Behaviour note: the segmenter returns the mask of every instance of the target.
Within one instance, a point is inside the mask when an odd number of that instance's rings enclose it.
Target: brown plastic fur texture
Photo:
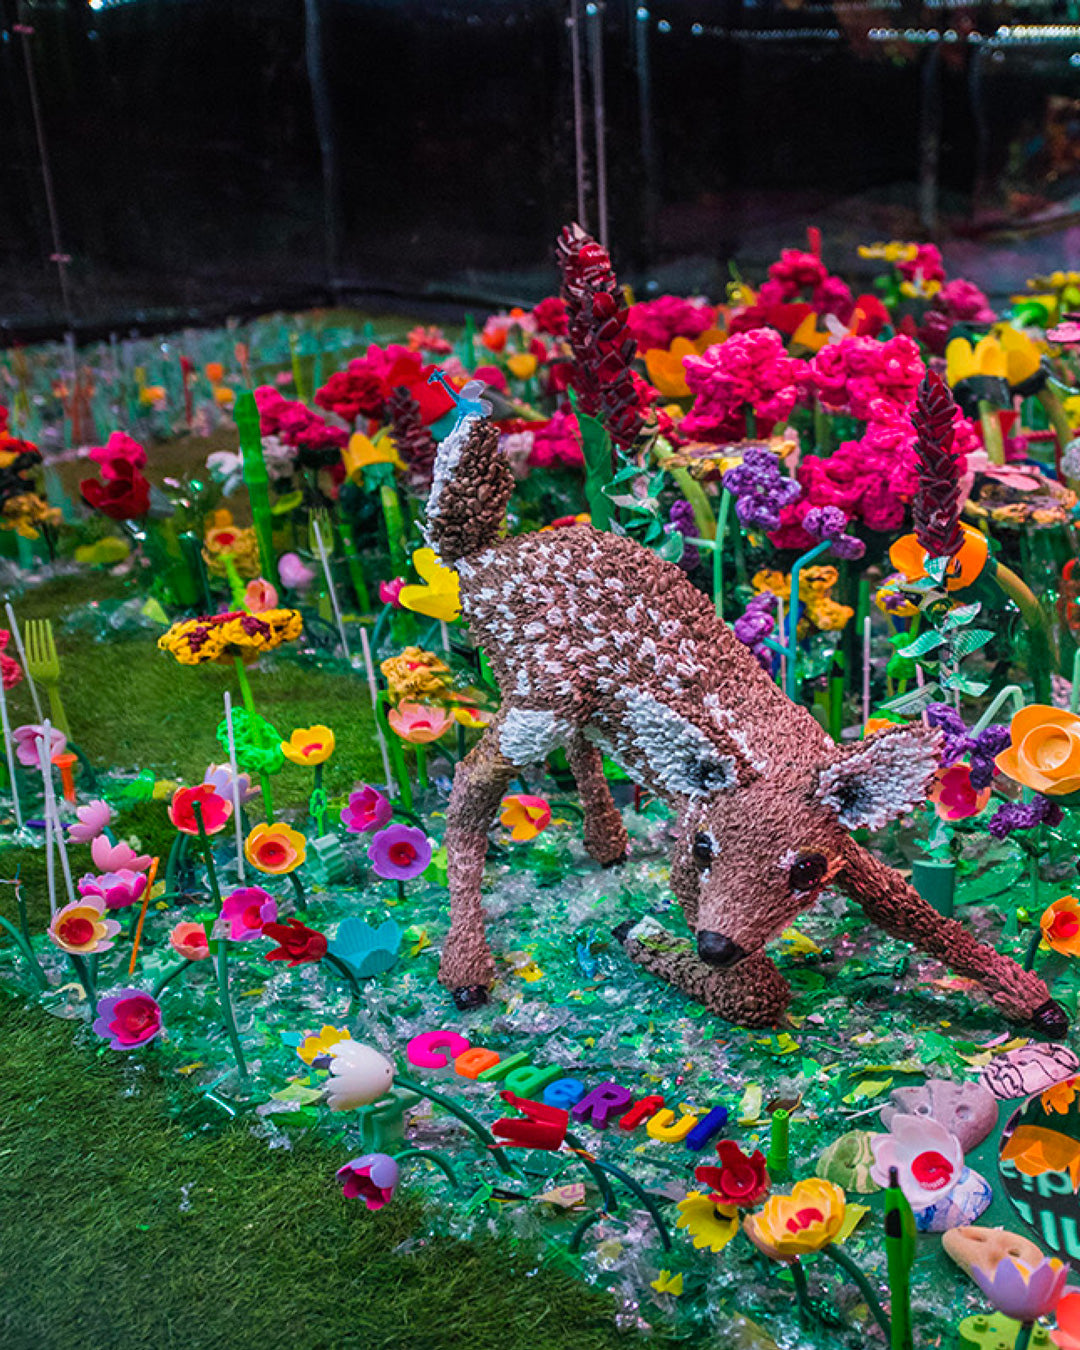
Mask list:
[[[452,925],[442,953],[440,978],[463,1008],[482,1000],[495,975],[480,897],[488,834],[507,786],[519,770],[564,746],[581,792],[587,848],[605,865],[626,854],[626,834],[602,773],[602,754],[621,764],[636,781],[676,806],[679,820],[671,876],[696,945],[665,934],[650,922],[622,935],[632,956],[730,1021],[755,1026],[777,1024],[788,1002],[788,987],[763,947],[832,885],[851,895],[880,926],[978,982],[1004,1014],[1052,1036],[1065,1034],[1067,1020],[1042,981],[935,911],[897,874],[852,841],[849,831],[863,825],[875,829],[918,805],[937,766],[938,734],[917,726],[885,731],[844,751],[772,682],[681,571],[625,537],[577,525],[498,541],[511,478],[499,455],[494,430],[483,418],[469,417],[441,445],[428,510],[428,541],[459,572],[463,610],[496,675],[504,699],[498,717],[457,770],[448,812],[447,843]]]

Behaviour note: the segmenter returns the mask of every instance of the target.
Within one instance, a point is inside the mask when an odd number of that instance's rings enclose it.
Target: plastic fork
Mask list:
[[[70,737],[70,729],[59,691],[60,661],[53,634],[51,622],[47,620],[28,620],[25,628],[27,663],[27,670],[32,680],[46,688],[49,699],[52,725],[66,736]]]

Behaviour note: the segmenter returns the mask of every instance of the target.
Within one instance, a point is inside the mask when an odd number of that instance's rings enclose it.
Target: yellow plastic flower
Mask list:
[[[405,466],[390,435],[385,433],[378,435],[374,441],[358,432],[352,435],[347,446],[341,453],[348,478],[354,483],[360,483],[365,467],[386,463],[404,471]]]
[[[492,720],[491,715],[473,706],[455,707],[453,713],[454,720],[464,727],[471,729],[482,729],[490,725]]]
[[[461,610],[458,574],[438,561],[433,549],[423,548],[415,552],[412,559],[413,565],[424,584],[403,586],[399,594],[399,603],[407,609],[441,621],[450,622],[457,618]]]
[[[860,257],[866,259],[882,259],[891,263],[911,261],[917,256],[918,246],[914,243],[893,240],[887,243],[878,242],[871,245],[860,245],[857,250]]]
[[[895,617],[911,617],[918,612],[918,607],[901,588],[901,578],[893,578],[885,581],[874,594],[874,603],[882,613]]]
[[[166,398],[166,391],[164,386],[158,385],[144,385],[139,392],[139,399],[141,403],[147,406],[164,402]]]
[[[535,374],[538,364],[536,356],[531,353],[515,353],[507,358],[507,366],[513,376],[520,380],[528,380]]]
[[[1041,916],[1040,925],[1045,944],[1058,953],[1070,956],[1080,956],[1080,902],[1073,895],[1067,895],[1052,903]]]
[[[449,674],[449,667],[435,654],[414,646],[408,646],[396,657],[386,658],[379,667],[386,678],[391,696],[397,700],[415,700],[445,695],[449,688],[445,677]]]
[[[1077,1083],[1075,1079],[1071,1079],[1053,1085],[1045,1090],[1040,1095],[1040,1101],[1045,1113],[1068,1114],[1069,1110],[1077,1095]]]
[[[965,338],[954,338],[946,347],[946,372],[949,385],[954,387],[965,379],[976,377],[986,377],[1006,379],[1008,366],[1006,354],[998,340],[991,334],[983,338],[974,346]]]
[[[65,906],[55,914],[48,930],[49,937],[58,948],[72,955],[90,954],[108,950],[114,945],[113,939],[120,931],[120,922],[105,917],[105,900],[95,897],[84,897]]]
[[[335,738],[333,730],[321,723],[310,728],[294,730],[289,740],[281,742],[281,749],[286,759],[295,764],[312,766],[324,764],[333,753],[335,748]]]
[[[1046,795],[1064,795],[1080,790],[1080,716],[1052,706],[1035,704],[1022,709],[1015,714],[1010,725],[1011,744],[994,759],[997,766],[1008,778]]]
[[[822,331],[817,328],[817,313],[811,313],[806,316],[796,329],[791,338],[791,348],[802,347],[816,353],[823,347],[832,340],[828,330]]]
[[[282,875],[292,872],[302,865],[306,858],[306,839],[304,835],[284,824],[264,824],[256,825],[246,839],[244,847],[245,856],[249,863],[258,870],[269,874]]]
[[[685,1230],[692,1236],[694,1248],[708,1247],[715,1253],[721,1251],[732,1239],[738,1230],[738,1209],[734,1206],[716,1206],[707,1195],[695,1191],[688,1194],[677,1206],[681,1214],[676,1227]]]
[[[535,839],[550,823],[552,816],[551,807],[543,797],[525,794],[516,794],[503,799],[501,804],[500,823],[511,831],[511,837],[519,843]]]
[[[335,1027],[328,1024],[322,1027],[319,1033],[307,1034],[297,1051],[298,1056],[310,1066],[317,1057],[327,1054],[342,1041],[352,1039],[348,1029]]]
[[[1006,377],[1011,387],[1023,384],[1040,369],[1042,353],[1038,344],[1025,333],[1007,324],[997,326],[995,331],[1006,362]]]
[[[259,575],[260,565],[258,539],[254,528],[240,528],[230,523],[209,528],[204,537],[203,556],[211,575],[223,576],[227,573],[225,554],[231,556],[238,572],[242,577],[251,578]]]
[[[755,1246],[771,1259],[790,1261],[804,1254],[819,1251],[837,1238],[844,1224],[846,1201],[843,1190],[834,1183],[816,1178],[797,1182],[789,1196],[775,1195],[769,1198],[760,1212],[749,1216],[744,1221],[744,1230]]]

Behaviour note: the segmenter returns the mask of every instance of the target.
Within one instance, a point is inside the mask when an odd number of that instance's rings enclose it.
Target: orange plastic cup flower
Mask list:
[[[517,353],[507,358],[507,366],[514,377],[520,380],[527,380],[535,374],[538,364],[536,356],[531,353]]]
[[[294,730],[289,740],[281,742],[281,749],[286,759],[295,764],[313,766],[325,763],[333,753],[335,748],[335,737],[333,731],[324,725],[319,724],[310,728]]]
[[[1080,716],[1052,706],[1033,704],[1015,713],[1010,726],[1011,744],[995,758],[996,767],[1012,780],[1043,794],[1061,796],[1080,790]]]
[[[889,717],[877,716],[871,716],[865,723],[863,729],[863,738],[866,739],[880,732],[896,726],[898,724]]]
[[[1054,951],[1067,956],[1080,956],[1080,900],[1068,894],[1054,902],[1046,909],[1041,917],[1040,922],[1044,942]]]
[[[269,874],[282,875],[290,873],[302,865],[306,858],[306,839],[304,835],[284,824],[264,824],[256,825],[246,839],[244,847],[245,856],[249,863],[258,870]]]
[[[669,398],[688,398],[691,392],[687,383],[683,361],[686,356],[698,354],[698,346],[686,338],[676,337],[668,350],[654,348],[647,351],[644,358],[649,379],[659,392]]]
[[[453,719],[444,709],[403,701],[396,708],[390,710],[387,715],[390,726],[401,739],[413,744],[425,744],[433,742],[440,738],[452,723]]]
[[[511,831],[511,837],[519,843],[535,839],[550,823],[552,816],[551,808],[546,800],[538,796],[519,794],[504,798],[501,805],[500,823]]]
[[[846,1200],[843,1190],[834,1183],[814,1178],[797,1182],[790,1195],[775,1195],[769,1198],[760,1212],[746,1217],[743,1230],[758,1249],[771,1259],[790,1262],[802,1255],[820,1250],[834,1241],[842,1229],[846,1211]]]
[[[971,526],[961,523],[964,540],[958,552],[950,561],[946,571],[946,590],[953,591],[972,585],[982,572],[988,557],[988,543],[985,535]],[[898,538],[890,548],[889,556],[893,566],[910,582],[926,576],[927,553],[913,533]]]

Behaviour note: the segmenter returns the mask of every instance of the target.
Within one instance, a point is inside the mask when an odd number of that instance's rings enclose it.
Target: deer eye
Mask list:
[[[707,868],[713,860],[713,844],[709,835],[703,832],[699,832],[694,836],[691,852],[694,863],[701,868]]]
[[[810,890],[820,882],[828,870],[828,862],[823,854],[815,852],[799,853],[789,871],[788,878],[791,890],[800,892]]]

